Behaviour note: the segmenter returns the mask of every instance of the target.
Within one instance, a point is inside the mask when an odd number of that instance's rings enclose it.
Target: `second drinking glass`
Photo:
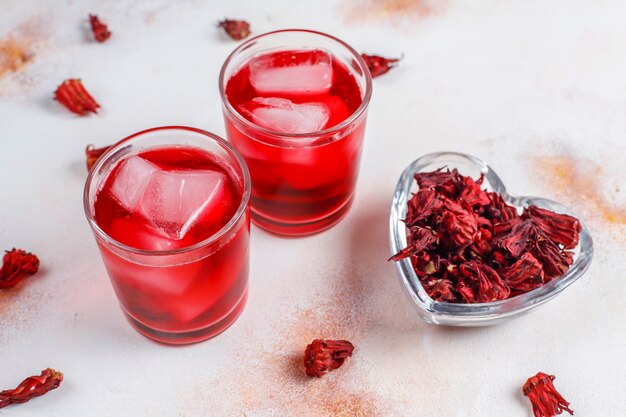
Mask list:
[[[352,201],[358,173],[368,106],[372,89],[371,77],[364,61],[356,51],[340,40],[322,33],[304,30],[282,30],[261,35],[242,44],[228,57],[221,70],[219,84],[228,139],[242,154],[249,168],[252,180],[252,220],[261,227],[276,234],[296,236],[316,233],[333,226],[347,213]]]

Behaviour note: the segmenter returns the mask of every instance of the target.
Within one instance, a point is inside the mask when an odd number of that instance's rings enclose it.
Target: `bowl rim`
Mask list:
[[[485,303],[466,304],[435,301],[426,293],[413,268],[409,257],[394,262],[404,288],[411,299],[418,308],[421,316],[427,321],[437,324],[459,325],[493,321],[525,312],[548,301],[561,292],[583,275],[590,265],[593,257],[593,243],[590,233],[580,217],[569,208],[555,201],[546,198],[529,196],[518,196],[509,194],[503,182],[493,169],[484,161],[474,156],[458,152],[437,152],[427,154],[417,159],[407,166],[398,180],[391,207],[389,230],[391,255],[397,254],[407,243],[406,229],[402,221],[407,210],[407,203],[410,198],[412,185],[414,187],[414,174],[436,163],[453,168],[460,162],[466,165],[472,165],[485,175],[485,180],[492,190],[500,194],[507,203],[520,208],[532,204],[575,216],[582,223],[578,246],[574,250],[575,254],[573,263],[566,273],[542,286],[533,290],[508,299]]]

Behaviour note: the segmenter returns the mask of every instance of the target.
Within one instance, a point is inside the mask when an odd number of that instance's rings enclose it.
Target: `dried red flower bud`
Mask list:
[[[39,266],[39,260],[34,254],[26,252],[23,250],[14,248],[11,250],[6,252],[3,258],[3,264],[0,270],[0,289],[12,287],[22,280],[27,276],[35,274],[38,270]]]
[[[495,242],[498,246],[508,251],[513,257],[517,258],[521,256],[527,248],[529,244],[537,238],[537,231],[533,222],[527,219],[516,218],[507,223],[501,223],[494,226]]]
[[[468,303],[482,303],[505,299],[510,295],[510,289],[502,280],[495,270],[481,262],[470,261],[460,265],[460,270],[464,278],[459,283],[458,291]]]
[[[375,55],[369,55],[364,53],[360,55],[364,60],[370,71],[372,78],[374,78],[384,74],[394,67],[397,66],[401,58],[386,58],[381,56]]]
[[[409,243],[406,248],[397,254],[391,257],[389,260],[399,260],[407,257],[413,255],[415,255],[421,252],[432,244],[436,242],[437,238],[436,237],[431,230],[427,229],[419,228],[409,236]]]
[[[503,273],[504,282],[512,289],[519,290],[525,292],[532,290],[544,284],[544,273],[542,265],[531,253],[527,252],[518,260],[506,270]]]
[[[481,174],[479,180],[475,181],[470,177],[463,177],[462,181],[463,187],[458,199],[465,202],[470,207],[474,209],[479,209],[482,207],[491,203],[491,201],[486,191],[481,189],[481,185],[485,176]]]
[[[101,43],[106,41],[111,36],[111,32],[108,30],[108,26],[99,20],[99,18],[95,15],[89,15],[89,19],[94,37],[96,41]]]
[[[571,416],[575,413],[569,408],[569,404],[556,389],[553,384],[555,376],[539,372],[534,376],[529,378],[523,386],[523,394],[528,397],[531,402],[533,409],[534,417],[553,417],[562,414],[563,411],[567,411]]]
[[[109,149],[109,145],[101,148],[96,148],[91,144],[87,146],[85,151],[86,155],[86,165],[89,172],[93,166],[100,156]]]
[[[56,89],[54,98],[71,111],[79,115],[85,115],[90,112],[97,113],[97,110],[100,106],[85,89],[80,79],[67,79]]]
[[[441,220],[442,229],[446,232],[453,244],[457,246],[466,246],[472,243],[478,231],[478,227],[477,220],[471,209],[467,209],[456,203],[450,200],[446,199],[444,203],[444,211]]]
[[[311,377],[315,376],[320,377],[332,370],[339,368],[343,363],[346,358],[352,356],[354,347],[350,342],[343,340],[327,340],[315,339],[307,347],[304,354],[304,363],[307,375]]]
[[[438,197],[438,194],[435,190],[423,189],[418,191],[408,204],[408,209],[405,222],[408,228],[419,224],[429,219],[431,216],[440,214],[440,213],[443,208],[443,200]]]
[[[447,302],[454,302],[457,297],[454,293],[454,286],[450,280],[446,279],[427,278],[422,281],[422,284],[427,293],[433,300]]]
[[[524,215],[529,217],[537,227],[539,229],[554,242],[561,245],[566,249],[572,249],[577,246],[580,232],[582,227],[579,220],[571,216],[554,212],[534,206],[529,206],[525,211]]]
[[[541,238],[536,241],[531,248],[533,255],[542,263],[545,275],[548,281],[555,277],[563,275],[571,265],[573,261],[573,256],[571,252],[561,250],[556,244],[549,240],[544,238]]]
[[[519,217],[519,213],[518,213],[516,208],[507,204],[504,200],[501,195],[494,192],[488,192],[488,196],[491,202],[490,206],[485,208],[484,213],[485,217],[489,218],[497,222],[507,222],[516,218]]]
[[[234,40],[242,40],[250,35],[250,25],[247,21],[243,20],[234,20],[226,19],[218,22],[218,27],[223,28],[226,33]]]
[[[438,192],[449,198],[456,198],[459,189],[462,185],[462,177],[456,169],[444,171],[441,167],[440,169],[430,172],[421,172],[415,174],[415,178],[420,188],[434,189]]]
[[[22,403],[26,402],[35,397],[40,396],[60,386],[63,379],[63,374],[49,367],[41,372],[40,376],[31,376],[22,381],[15,389],[0,391],[0,409],[12,404]]]

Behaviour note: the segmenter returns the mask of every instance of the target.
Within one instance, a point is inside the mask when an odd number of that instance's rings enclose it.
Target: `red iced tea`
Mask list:
[[[258,53],[241,65],[226,81],[224,94],[235,114],[225,111],[227,137],[243,155],[249,168],[252,180],[252,219],[260,226],[276,233],[288,235],[303,235],[318,232],[335,224],[347,211],[351,202],[357,178],[365,124],[365,110],[351,118],[362,106],[366,90],[358,83],[355,71],[326,49],[299,49]]]
[[[149,149],[123,157],[114,165],[96,193],[93,208],[95,222],[108,237],[141,252],[135,256],[121,252],[106,242],[98,240],[104,262],[123,310],[137,330],[149,337],[167,343],[188,343],[205,339],[219,333],[232,323],[244,307],[247,294],[249,225],[247,211],[241,220],[245,224],[235,228],[226,236],[199,248],[191,254],[186,249],[205,241],[220,232],[233,218],[239,209],[244,191],[244,179],[224,161],[214,154],[199,148],[179,146],[167,146]]]

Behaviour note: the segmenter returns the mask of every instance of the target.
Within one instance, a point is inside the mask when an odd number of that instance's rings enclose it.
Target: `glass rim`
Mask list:
[[[333,36],[323,32],[306,29],[282,29],[261,34],[247,40],[232,51],[222,65],[219,76],[219,91],[222,102],[227,111],[235,117],[237,121],[242,123],[248,128],[263,134],[279,137],[283,139],[290,139],[309,138],[313,136],[324,136],[331,135],[340,131],[351,124],[365,113],[370,101],[372,93],[372,77],[367,65],[359,53],[347,43]],[[306,33],[325,37],[339,44],[348,50],[359,66],[365,77],[365,89],[362,101],[358,108],[347,118],[338,124],[322,130],[303,133],[286,133],[266,128],[253,123],[241,115],[232,105],[226,96],[225,87],[226,68],[235,57],[241,52],[249,47],[259,39],[290,32],[293,33]]]
[[[171,125],[151,128],[134,133],[122,139],[109,147],[98,159],[88,174],[83,191],[83,201],[84,211],[91,228],[97,236],[121,250],[137,255],[159,256],[183,254],[201,249],[221,239],[237,225],[246,211],[251,194],[251,181],[249,171],[243,158],[240,154],[229,142],[215,134],[205,130],[186,126]],[[127,245],[113,238],[100,227],[95,220],[89,197],[93,184],[95,174],[111,156],[121,149],[128,141],[147,134],[164,130],[192,132],[209,138],[214,141],[234,157],[241,169],[243,182],[243,191],[240,203],[236,211],[228,222],[220,229],[205,239],[185,247],[165,250],[146,250]]]

